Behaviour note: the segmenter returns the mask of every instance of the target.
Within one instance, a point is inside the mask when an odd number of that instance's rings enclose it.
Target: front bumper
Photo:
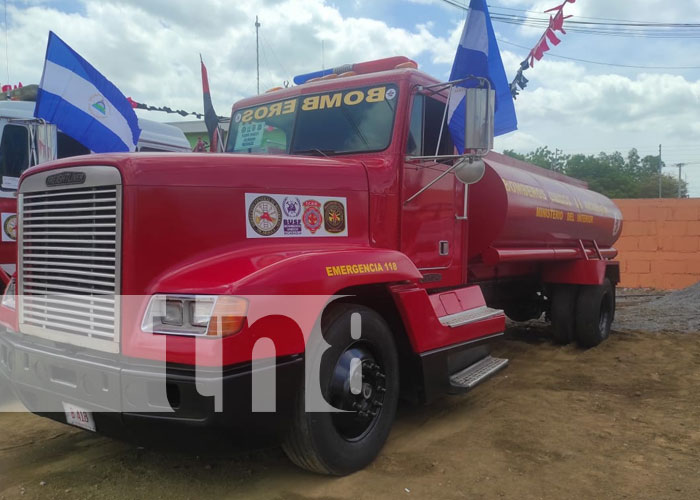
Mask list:
[[[265,367],[254,367],[249,363],[226,367],[222,370],[203,370],[195,371],[194,367],[136,360],[84,350],[22,335],[1,331],[0,336],[0,375],[8,379],[15,394],[30,411],[64,422],[63,403],[69,403],[93,412],[98,432],[119,437],[132,434],[137,435],[154,427],[170,429],[180,427],[235,430],[247,437],[261,436],[268,437],[281,435],[289,421],[297,391],[303,378],[304,366],[302,356],[279,358]],[[260,375],[256,380],[274,380],[273,398],[275,411],[254,412],[252,405],[252,380]],[[216,405],[214,397],[201,394],[199,389],[221,387],[220,404]],[[269,400],[264,406],[270,410]]]

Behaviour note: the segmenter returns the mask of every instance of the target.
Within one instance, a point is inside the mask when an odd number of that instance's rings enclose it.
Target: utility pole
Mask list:
[[[660,143],[659,148],[659,175],[658,184],[659,198],[662,198],[662,146]]]
[[[678,197],[680,200],[681,196],[681,192],[682,174],[682,167],[686,164],[682,163],[675,164],[678,168]]]
[[[258,16],[256,15],[255,25],[256,31],[256,59],[257,81],[257,94],[260,95],[260,88],[259,67],[259,39],[258,32],[261,25],[258,20]]]

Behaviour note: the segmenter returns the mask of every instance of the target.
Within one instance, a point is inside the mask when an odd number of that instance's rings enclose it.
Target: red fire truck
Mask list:
[[[444,127],[449,87],[419,71],[407,58],[392,58],[355,65],[303,84],[245,99],[234,104],[226,154],[192,155],[102,155],[60,160],[26,171],[19,183],[18,281],[4,294],[0,317],[7,329],[0,336],[0,369],[26,406],[36,412],[40,401],[55,402],[50,418],[111,435],[155,424],[160,428],[199,427],[237,429],[241,437],[256,433],[277,436],[293,463],[319,473],[346,474],[364,467],[376,457],[389,434],[400,396],[418,402],[469,391],[508,362],[490,355],[490,345],[504,333],[506,315],[517,322],[547,315],[556,342],[592,347],[607,339],[613,318],[619,270],[613,245],[621,230],[621,214],[613,202],[574,179],[471,146],[466,156],[458,156]],[[488,88],[472,101],[487,103],[482,121],[468,108],[465,137],[485,137],[471,123],[490,124],[492,95]],[[274,405],[251,408],[263,386]],[[321,331],[321,349],[310,354],[311,329]],[[157,400],[151,387],[164,380],[166,402]],[[310,395],[319,393],[327,406],[309,408]],[[222,405],[206,383],[220,384]]]

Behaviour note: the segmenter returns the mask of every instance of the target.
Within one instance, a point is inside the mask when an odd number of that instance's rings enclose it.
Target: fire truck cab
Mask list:
[[[419,71],[413,61],[400,57],[350,65],[234,104],[225,154],[153,155],[122,154],[82,156],[50,162],[25,171],[19,181],[18,273],[0,305],[0,373],[9,379],[18,397],[33,411],[93,431],[114,434],[139,428],[168,429],[175,440],[184,428],[235,429],[238,437],[260,434],[277,437],[293,463],[319,473],[343,475],[365,467],[378,455],[390,432],[400,395],[416,403],[467,392],[508,364],[490,353],[492,344],[504,334],[506,314],[516,321],[545,316],[552,321],[554,341],[593,347],[610,335],[619,272],[614,245],[621,231],[621,213],[611,200],[588,189],[585,183],[489,151],[492,139],[493,95],[485,81],[469,92],[465,131],[466,155],[457,155],[445,126],[450,87]]]

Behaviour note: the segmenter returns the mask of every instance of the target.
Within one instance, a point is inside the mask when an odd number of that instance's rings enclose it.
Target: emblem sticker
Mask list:
[[[107,117],[109,113],[109,110],[107,102],[103,96],[99,94],[94,94],[89,100],[89,112],[94,116],[101,119]]]
[[[12,242],[16,241],[17,237],[17,217],[15,213],[2,213],[2,225],[3,229],[2,236],[2,241],[8,241]]]
[[[346,197],[305,195],[292,193],[280,194],[258,193],[245,193],[246,238],[253,238],[348,237],[348,203]]]
[[[293,218],[297,218],[301,213],[301,202],[299,198],[294,196],[288,196],[284,198],[282,205],[284,213],[287,217]]]
[[[396,96],[396,91],[394,88],[391,88],[387,89],[385,96],[387,100],[393,100]]]
[[[282,213],[278,202],[270,196],[263,195],[256,198],[250,205],[248,212],[248,218],[251,228],[258,234],[262,236],[272,236],[278,231],[282,223]]]
[[[323,207],[324,211],[324,229],[330,233],[342,233],[345,229],[345,210],[343,204],[336,200],[326,201]]]
[[[321,203],[315,200],[311,199],[304,202],[304,211],[302,219],[305,227],[313,234],[321,227],[323,218],[320,211]]]

